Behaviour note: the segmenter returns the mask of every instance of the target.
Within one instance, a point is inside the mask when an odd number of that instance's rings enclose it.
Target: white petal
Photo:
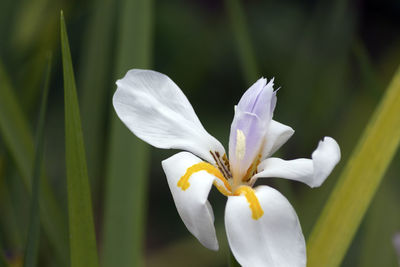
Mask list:
[[[205,171],[200,171],[193,174],[189,180],[190,185],[185,191],[177,185],[179,180],[186,172],[188,168],[202,161],[201,159],[188,152],[181,152],[161,162],[167,179],[176,207],[181,218],[189,231],[206,247],[213,250],[218,250],[218,243],[214,226],[214,218],[213,211],[207,199],[215,177]]]
[[[113,105],[119,117],[130,130],[137,136],[148,143],[156,147],[165,149],[172,148],[186,150],[191,152],[211,162],[215,162],[214,161],[209,151],[218,151],[222,156],[224,153],[224,148],[217,140],[206,131],[200,122],[186,97],[176,84],[166,75],[150,70],[144,70],[134,69],[127,72],[124,78],[116,82],[118,87],[113,98]]]
[[[263,153],[263,158],[266,158],[270,156],[275,152],[293,135],[294,131],[292,128],[276,121],[272,120],[270,124],[269,123],[269,128],[266,134],[265,140],[266,140]]]
[[[232,196],[228,198],[225,214],[225,225],[230,247],[237,261],[244,267],[272,266],[277,267],[289,267],[306,266],[306,250],[305,243],[300,224],[297,216],[293,208],[284,196],[274,189],[267,186],[260,186],[255,189],[258,200],[264,212],[263,216],[257,220],[253,219],[251,211],[247,199],[243,196]]]
[[[306,159],[284,160],[277,158],[269,158],[260,163],[258,169],[259,173],[252,178],[253,181],[258,178],[265,177],[273,177],[284,178],[299,181],[305,183],[311,187],[317,187],[321,185],[329,175],[340,159],[340,148],[336,141],[330,137],[326,137],[321,141],[320,141],[316,150],[312,154],[312,159]]]

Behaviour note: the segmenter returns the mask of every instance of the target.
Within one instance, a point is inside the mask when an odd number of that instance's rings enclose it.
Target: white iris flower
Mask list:
[[[331,172],[340,159],[340,149],[336,141],[330,137],[325,137],[312,154],[311,159],[285,160],[270,156],[295,133],[292,128],[272,120],[277,94],[273,90],[273,80],[260,79],[247,90],[235,108],[235,112],[230,132],[229,147],[229,160],[221,143],[205,130],[186,97],[177,85],[166,75],[154,71],[133,69],[129,71],[124,78],[116,82],[118,87],[113,98],[113,105],[119,117],[136,136],[153,146],[165,149],[179,149],[187,151],[178,153],[163,161],[162,165],[178,212],[189,231],[206,247],[213,250],[218,250],[218,243],[215,232],[213,211],[207,199],[213,185],[228,198],[225,211],[225,227],[230,247],[234,256],[241,265],[253,267],[262,266],[306,266],[306,250],[304,238],[296,212],[285,197],[276,190],[268,186],[262,185],[252,188],[258,178],[279,177],[303,182],[311,187],[320,186]]]

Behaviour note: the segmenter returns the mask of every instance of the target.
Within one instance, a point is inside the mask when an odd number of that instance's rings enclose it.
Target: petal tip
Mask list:
[[[328,147],[332,154],[333,155],[337,158],[337,164],[340,160],[341,156],[341,151],[339,145],[336,140],[331,137],[327,136],[325,136],[319,143],[319,145],[322,145]]]
[[[312,157],[314,166],[314,177],[313,181],[309,186],[313,188],[321,186],[322,184],[331,173],[340,160],[341,156],[340,148],[336,140],[329,136],[325,136],[319,143],[317,149],[312,153]]]
[[[212,244],[207,244],[209,245],[203,244],[202,245],[209,249],[213,251],[218,251],[219,249],[219,245],[217,240],[215,240],[217,241]]]

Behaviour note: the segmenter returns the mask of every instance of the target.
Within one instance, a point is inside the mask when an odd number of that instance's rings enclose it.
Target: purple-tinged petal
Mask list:
[[[238,104],[238,108],[243,111],[248,111],[249,113],[252,109],[254,105],[255,99],[257,99],[257,97],[261,92],[266,85],[267,80],[265,78],[261,78],[255,82],[243,95],[240,100]]]
[[[262,147],[266,129],[263,122],[254,114],[237,111],[231,126],[229,145],[229,155],[231,171],[235,179],[242,179],[257,155],[261,152],[260,148]]]
[[[252,113],[256,115],[263,121],[268,124],[272,117],[273,111],[275,107],[276,103],[276,94],[273,90],[274,81],[272,78],[268,84],[266,84],[266,79],[261,78],[246,91],[240,100],[237,107],[239,111]]]
[[[244,178],[248,170],[251,165],[263,151],[263,147],[265,144],[265,138],[269,125],[271,121],[276,102],[276,95],[273,89],[273,79],[267,85],[266,79],[261,78],[246,91],[240,100],[235,110],[235,115],[231,127],[229,145],[229,156],[231,164],[231,169],[234,179],[238,181]]]

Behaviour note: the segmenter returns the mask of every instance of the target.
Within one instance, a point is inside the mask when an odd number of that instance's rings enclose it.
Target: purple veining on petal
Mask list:
[[[231,164],[231,169],[234,177],[241,177],[236,179],[241,179],[248,169],[261,149],[269,123],[271,121],[276,102],[276,92],[273,91],[273,79],[267,84],[266,79],[261,78],[246,91],[238,103],[233,121],[231,127],[229,145],[229,156]],[[238,158],[236,154],[237,130],[242,131],[245,137],[245,154],[243,158]]]

